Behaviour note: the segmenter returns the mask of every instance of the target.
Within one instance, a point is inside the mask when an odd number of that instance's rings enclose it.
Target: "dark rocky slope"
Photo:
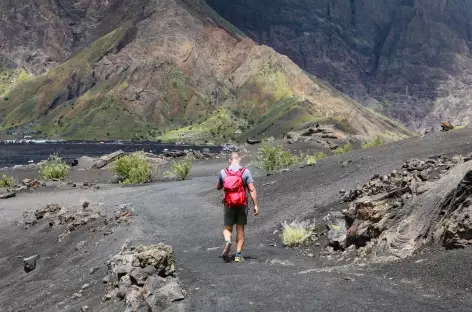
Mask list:
[[[364,104],[378,109],[417,128],[437,127],[444,118],[458,123],[470,123],[472,110],[469,101],[472,95],[469,87],[472,81],[472,58],[471,54],[472,42],[472,3],[468,1],[428,0],[327,0],[313,1],[273,0],[269,1],[227,0],[208,0],[207,2],[226,18],[258,42],[271,46],[278,52],[287,55],[296,63],[309,72],[327,80],[337,88]]]

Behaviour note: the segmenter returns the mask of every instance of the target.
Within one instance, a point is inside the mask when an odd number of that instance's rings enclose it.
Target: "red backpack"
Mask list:
[[[246,168],[242,168],[238,171],[234,172],[226,168],[225,170],[226,176],[224,180],[223,186],[225,195],[224,202],[229,207],[235,207],[246,206],[247,204],[246,192],[242,177]]]

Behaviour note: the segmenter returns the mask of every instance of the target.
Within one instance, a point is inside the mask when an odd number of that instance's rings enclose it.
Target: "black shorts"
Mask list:
[[[247,223],[248,209],[246,206],[236,207],[227,207],[225,204],[224,209],[224,225],[227,226],[232,226],[235,224],[242,225],[246,225]]]

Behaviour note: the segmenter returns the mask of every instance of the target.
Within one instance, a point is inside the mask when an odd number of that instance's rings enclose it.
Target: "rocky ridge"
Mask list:
[[[471,34],[472,4],[466,1],[428,0],[393,0],[333,1],[329,0],[311,1],[276,0],[272,1],[218,0],[206,0],[214,9],[257,42],[271,46],[278,52],[288,56],[303,69],[326,80],[338,89],[364,104],[377,109],[418,129],[438,129],[440,121],[449,120],[456,124],[466,124],[471,122],[470,91],[472,55],[471,56],[472,40]]]
[[[376,175],[367,183],[353,190],[340,192],[343,198],[350,206],[341,213],[330,213],[332,219],[340,219],[335,224],[343,226],[328,226],[328,240],[330,245],[336,249],[346,250],[362,258],[369,258],[377,261],[385,259],[402,258],[410,256],[423,246],[433,243],[448,248],[460,248],[472,244],[470,236],[471,226],[469,221],[470,187],[471,157],[456,156],[452,158],[437,156],[424,160],[413,159],[406,162],[401,169],[392,171],[389,175]]]

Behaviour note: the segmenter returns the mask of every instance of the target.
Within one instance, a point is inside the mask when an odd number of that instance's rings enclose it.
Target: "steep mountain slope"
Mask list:
[[[268,132],[278,134],[297,128],[314,121],[336,123],[348,133],[371,136],[379,133],[386,136],[405,135],[409,132],[389,120],[361,107],[317,79],[306,74],[287,58],[246,38],[209,8],[203,1],[180,0],[166,1],[140,0],[89,1],[57,0],[40,5],[22,1],[5,4],[5,27],[0,30],[5,43],[0,52],[3,57],[4,98],[0,105],[0,116],[4,129],[31,128],[40,130],[49,135],[70,138],[157,138],[190,141],[232,137],[241,132],[259,136]],[[15,37],[15,33],[22,33],[22,38]]]
[[[472,2],[464,0],[451,1],[445,0],[325,0],[314,1],[306,0],[263,0],[259,1],[239,0],[207,0],[219,13],[258,42],[271,46],[278,52],[287,55],[296,63],[309,72],[329,81],[335,87],[362,103],[376,108],[417,128],[437,127],[444,118],[460,123],[472,122],[472,108],[470,104],[472,93],[470,86],[472,82]]]

